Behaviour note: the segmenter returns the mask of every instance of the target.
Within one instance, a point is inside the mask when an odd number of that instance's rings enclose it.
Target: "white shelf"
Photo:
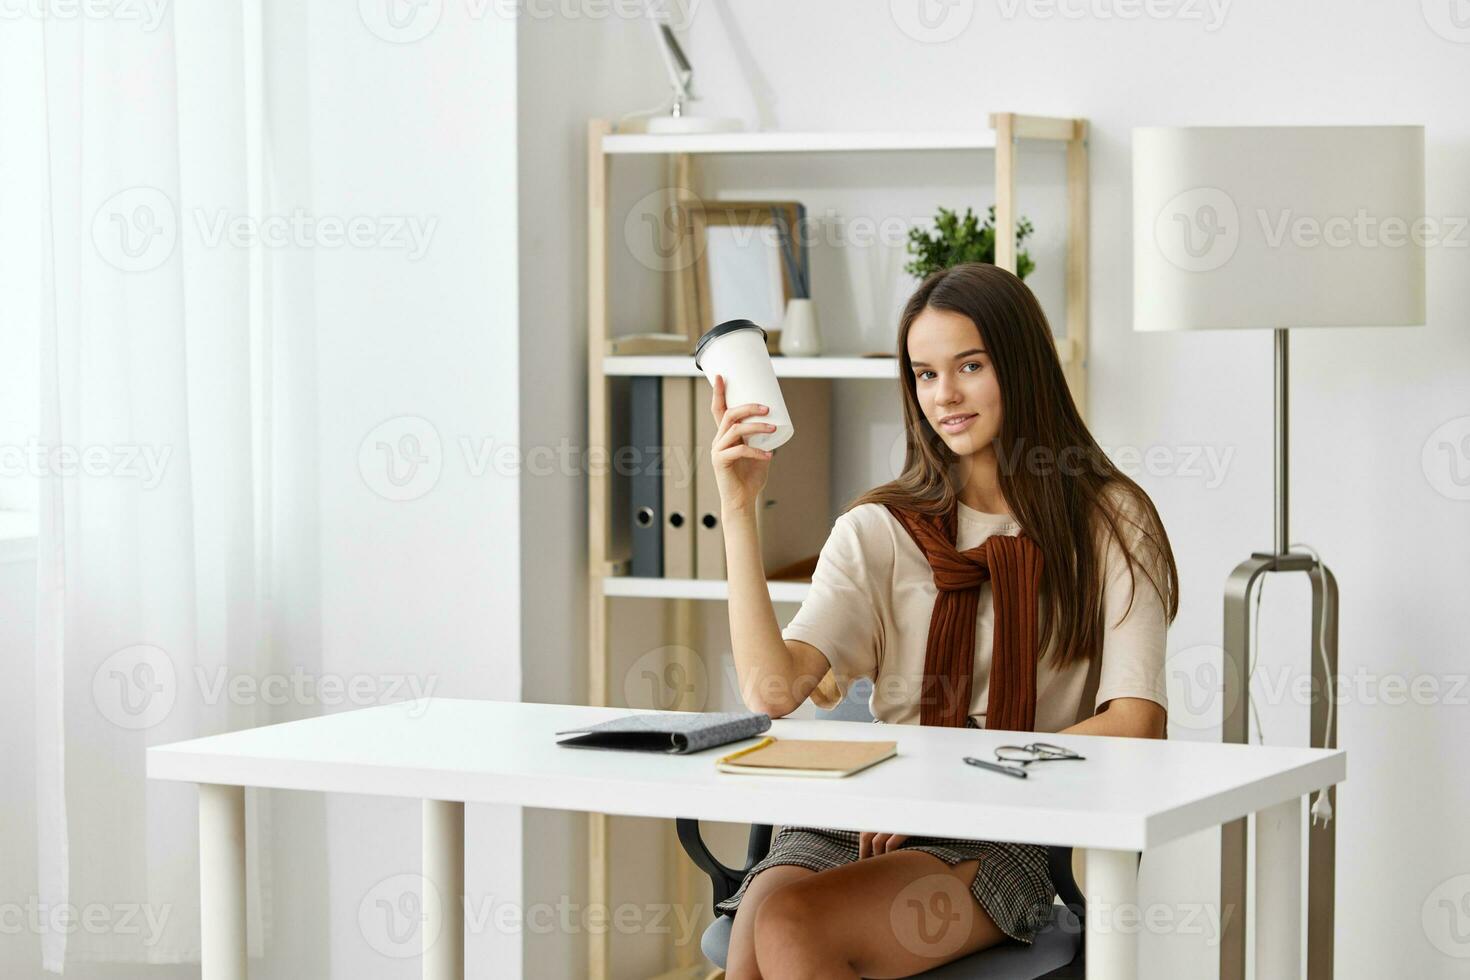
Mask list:
[[[996,144],[994,131],[989,130],[905,132],[880,131],[866,132],[752,132],[677,134],[654,134],[644,133],[610,134],[603,137],[603,151],[607,154],[735,154],[825,152],[955,151],[993,149]]]
[[[703,600],[728,600],[728,582],[722,580],[648,578],[620,576],[603,578],[603,591],[605,596],[656,598],[673,598]],[[767,583],[772,602],[800,603],[804,600],[810,587],[808,582],[776,581]]]
[[[897,359],[892,357],[880,358],[848,357],[778,357],[771,359],[778,377],[796,378],[871,379],[893,379],[897,377]],[[636,356],[607,356],[603,358],[603,372],[609,376],[702,376],[690,355]]]

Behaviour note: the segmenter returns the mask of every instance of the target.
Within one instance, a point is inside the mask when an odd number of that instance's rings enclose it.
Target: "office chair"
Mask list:
[[[1071,847],[1047,847],[1049,870],[1062,904],[1053,904],[1051,921],[1042,927],[1031,946],[1009,940],[915,976],[917,980],[1081,980],[1085,976],[1084,937],[1085,902],[1071,871]],[[752,825],[743,869],[726,868],[712,853],[702,839],[697,819],[677,818],[676,823],[680,843],[693,862],[711,878],[714,905],[735,893],[747,872],[770,852],[772,825]],[[843,701],[831,710],[816,710],[817,719],[872,722],[868,706],[872,683],[864,679],[852,685]],[[725,968],[734,917],[720,914],[701,936],[701,949],[706,957],[721,969]]]

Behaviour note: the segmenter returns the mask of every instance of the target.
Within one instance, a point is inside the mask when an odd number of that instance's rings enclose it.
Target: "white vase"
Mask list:
[[[804,298],[790,298],[788,302],[781,328],[780,353],[785,356],[802,357],[817,356],[821,354],[821,341],[815,308],[812,300]]]

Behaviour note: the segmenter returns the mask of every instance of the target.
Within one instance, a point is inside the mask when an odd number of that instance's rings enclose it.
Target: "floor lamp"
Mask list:
[[[1312,580],[1313,690],[1310,729],[1312,746],[1335,744],[1336,726],[1328,691],[1337,691],[1337,588],[1334,576],[1316,555],[1292,550],[1288,528],[1288,417],[1290,328],[1423,325],[1425,317],[1424,226],[1424,131],[1418,126],[1140,128],[1133,132],[1134,328],[1140,331],[1262,328],[1274,330],[1275,504],[1274,545],[1240,563],[1227,580],[1224,601],[1223,740],[1242,744],[1248,739],[1251,594],[1270,572],[1307,572]],[[1307,977],[1322,980],[1332,977],[1335,822],[1314,820],[1308,830]],[[1244,818],[1222,828],[1221,873],[1221,980],[1243,980],[1245,974],[1247,823]],[[1256,944],[1293,944],[1301,955],[1298,924],[1259,923]],[[1318,810],[1335,802],[1331,790]]]

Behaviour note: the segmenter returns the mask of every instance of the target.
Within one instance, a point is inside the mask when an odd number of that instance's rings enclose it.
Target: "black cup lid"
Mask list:
[[[697,342],[694,353],[695,367],[702,370],[699,360],[704,349],[716,338],[743,329],[754,329],[760,331],[763,340],[767,337],[766,331],[754,322],[747,319],[733,319],[717,325],[702,335]]]

